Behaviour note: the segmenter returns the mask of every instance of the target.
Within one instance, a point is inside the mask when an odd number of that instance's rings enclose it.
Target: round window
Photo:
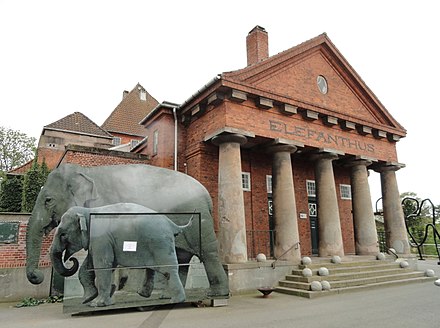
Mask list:
[[[324,76],[320,75],[317,78],[317,84],[319,91],[323,94],[327,94],[328,90],[328,86],[327,81]]]

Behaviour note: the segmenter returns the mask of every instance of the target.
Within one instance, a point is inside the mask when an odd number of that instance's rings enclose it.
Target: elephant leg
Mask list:
[[[96,298],[98,294],[98,291],[95,285],[95,273],[92,269],[94,268],[92,263],[91,256],[88,254],[85,259],[81,266],[78,274],[79,280],[84,290],[83,301],[82,303],[84,304],[89,302]]]
[[[119,269],[118,272],[118,290],[122,290],[125,286],[128,279],[128,270],[124,269]]]
[[[170,268],[164,269],[162,273],[166,276],[167,280],[167,286],[166,290],[168,295],[170,295],[170,303],[180,303],[185,301],[186,297],[185,292],[178,273],[178,266],[171,266]]]
[[[193,254],[185,250],[181,249],[176,249],[178,263],[180,264],[179,269],[179,275],[182,285],[185,287],[189,269],[189,265],[187,265],[191,260],[193,256]]]
[[[113,274],[115,270],[116,264],[115,257],[112,249],[108,243],[100,241],[102,243],[95,243],[92,248],[97,255],[93,259],[93,268],[100,268],[95,271],[96,278],[95,279],[96,286],[98,290],[98,295],[94,301],[90,305],[94,307],[101,307],[108,306],[114,304],[114,301],[112,299],[112,294],[116,288],[116,286],[113,282]]]
[[[141,289],[139,289],[137,293],[141,296],[146,297],[146,298],[150,297],[153,290],[154,285],[154,281],[155,271],[151,269],[146,269],[145,272],[145,276],[142,284]]]
[[[98,297],[92,302],[91,306],[98,307],[102,307],[114,304],[114,302],[111,297],[113,287],[112,280],[112,270],[107,269],[102,270],[96,271],[96,281],[98,292]]]
[[[203,262],[210,286],[210,291],[208,292],[208,296],[229,296],[229,285],[228,278],[226,274],[218,256],[217,245],[217,241],[207,244],[203,250],[202,255],[200,258],[201,262]]]

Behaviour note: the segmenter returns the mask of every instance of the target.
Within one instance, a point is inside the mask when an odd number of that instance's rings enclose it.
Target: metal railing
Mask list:
[[[420,260],[424,259],[422,254],[423,246],[425,245],[429,235],[429,230],[432,229],[432,235],[435,247],[436,252],[438,257],[438,263],[440,266],[440,251],[438,243],[438,240],[440,240],[440,235],[436,227],[436,213],[434,205],[430,199],[425,199],[420,202],[417,199],[409,197],[407,197],[402,200],[402,206],[406,203],[412,203],[414,210],[411,214],[405,214],[405,223],[408,235],[410,236],[411,242],[411,247],[416,247],[419,255]],[[409,228],[409,225],[407,224],[407,220],[416,219],[420,217],[425,204],[426,202],[431,208],[432,222],[427,224],[426,224],[422,240],[418,242]]]
[[[388,247],[386,244],[386,235],[384,231],[378,231],[377,234],[378,238],[379,250],[380,252],[385,253],[392,255],[397,259],[399,258],[398,254],[392,249],[388,248]]]

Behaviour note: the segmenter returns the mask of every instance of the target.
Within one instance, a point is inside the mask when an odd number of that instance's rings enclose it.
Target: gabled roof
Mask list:
[[[146,136],[146,129],[138,123],[146,117],[148,113],[158,105],[158,101],[153,97],[138,83],[130,92],[124,92],[124,98],[100,127],[111,133],[117,133],[136,136]],[[145,100],[141,100],[141,91],[145,96]]]
[[[86,116],[79,112],[75,112],[67,116],[44,127],[43,130],[43,135],[45,130],[54,130],[67,132],[102,137],[109,138],[113,137],[111,135],[101,128]]]
[[[404,137],[406,130],[397,122],[368,87],[339,51],[325,33],[316,37],[266,59],[242,69],[230,72],[226,72],[221,75],[222,80],[232,82],[254,91],[268,93],[300,107],[312,109],[325,115],[330,115],[349,120],[348,114],[359,122],[374,126],[387,126]],[[328,94],[324,96],[320,94],[316,85],[316,77],[322,74],[329,80]],[[341,99],[350,100],[341,103]],[[336,88],[337,92],[332,93]]]

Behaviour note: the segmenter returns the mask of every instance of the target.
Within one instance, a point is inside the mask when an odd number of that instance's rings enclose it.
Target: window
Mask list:
[[[157,155],[158,149],[158,130],[155,130],[153,134],[153,155]]]
[[[246,172],[242,172],[242,189],[245,191],[249,191],[251,190],[250,173]]]
[[[317,83],[319,91],[323,94],[327,94],[328,90],[328,86],[327,81],[324,76],[320,75],[317,78]]]
[[[134,148],[139,142],[139,140],[136,140],[132,139],[130,143],[131,144],[131,148]]]
[[[267,193],[270,194],[272,193],[272,175],[266,175],[266,181]]]
[[[350,200],[352,199],[351,194],[351,185],[341,184],[340,183],[340,187],[341,199],[345,199]]]
[[[146,91],[144,90],[140,90],[139,96],[141,101],[146,101],[147,96],[146,95]]]
[[[316,188],[315,181],[313,180],[306,180],[306,184],[307,192],[308,197],[316,197]]]
[[[121,144],[121,138],[119,137],[113,137],[113,145],[118,146]]]

